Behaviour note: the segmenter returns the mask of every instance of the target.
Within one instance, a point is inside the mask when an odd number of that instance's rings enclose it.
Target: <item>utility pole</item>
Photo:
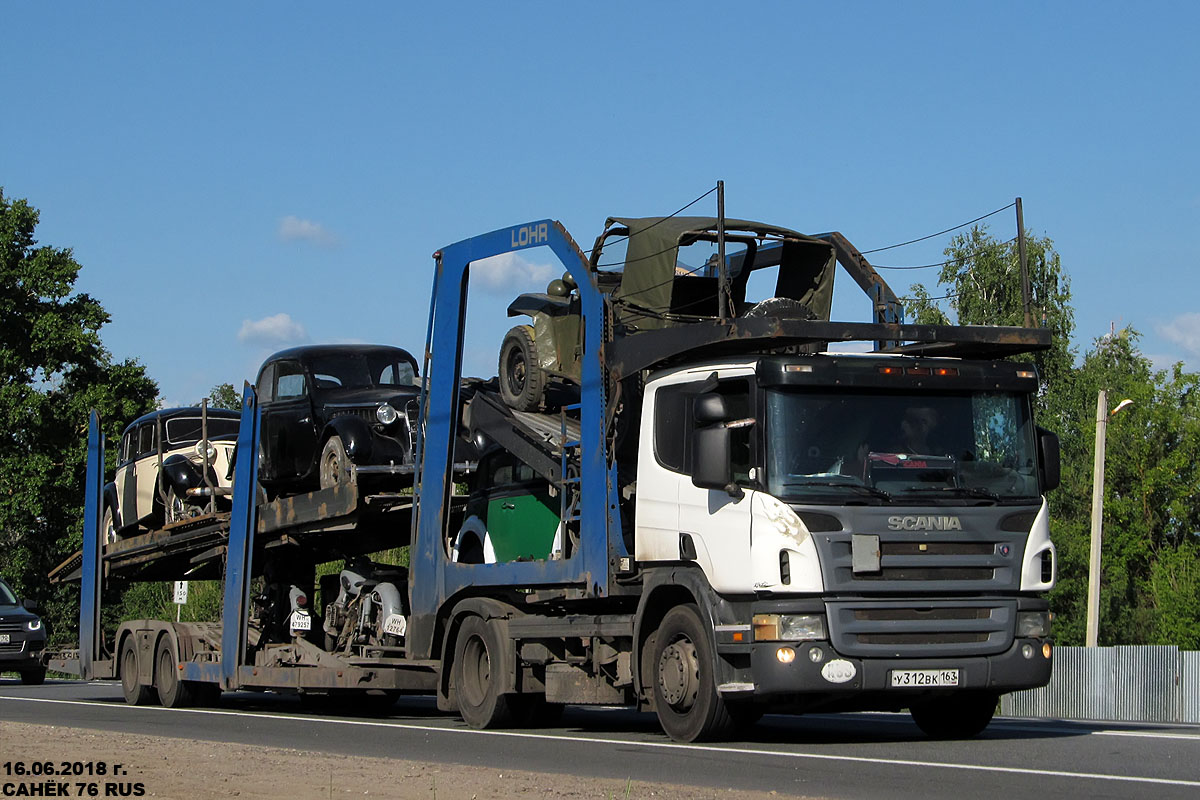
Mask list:
[[[1122,400],[1110,414],[1107,407],[1107,392],[1100,389],[1097,402],[1090,547],[1086,629],[1086,647],[1096,647],[1098,642],[1100,583],[1101,567],[1103,507],[1106,449],[1106,431],[1109,418],[1131,405],[1132,401],[1128,399]]]

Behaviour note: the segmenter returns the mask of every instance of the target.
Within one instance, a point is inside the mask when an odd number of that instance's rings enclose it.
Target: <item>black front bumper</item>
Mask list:
[[[38,668],[42,666],[46,647],[46,639],[29,639],[15,640],[5,644],[0,644],[0,672],[7,671],[24,671]]]
[[[828,641],[797,643],[757,643],[750,646],[748,681],[722,687],[723,693],[757,699],[794,697],[799,695],[880,692],[909,696],[942,688],[949,690],[982,690],[1006,692],[1044,686],[1049,682],[1052,669],[1052,654],[1048,658],[1044,647],[1049,641],[1040,639],[1016,639],[1007,651],[995,655],[940,658],[865,659],[841,656]],[[958,685],[951,687],[891,687],[891,673],[895,670],[958,670]],[[781,647],[794,650],[794,658],[786,664],[776,656]],[[814,649],[820,650],[820,660],[814,660]]]

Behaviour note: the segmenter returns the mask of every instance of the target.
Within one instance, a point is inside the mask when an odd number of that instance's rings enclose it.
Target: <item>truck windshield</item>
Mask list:
[[[845,502],[848,495],[870,502],[961,504],[1035,499],[1039,493],[1034,431],[1028,395],[1008,392],[973,392],[928,394],[883,392],[875,390],[821,391],[772,389],[767,391],[766,480],[768,491],[781,499],[803,502]]]

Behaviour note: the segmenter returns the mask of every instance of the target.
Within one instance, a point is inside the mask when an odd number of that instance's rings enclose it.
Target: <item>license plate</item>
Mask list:
[[[311,617],[307,614],[302,614],[297,612],[292,614],[291,626],[291,630],[296,631],[307,631],[311,630]]]
[[[916,670],[891,670],[891,687],[951,687],[959,685],[959,669],[920,669]]]
[[[11,639],[10,638],[10,634],[2,633],[0,636],[0,644],[6,644],[10,643]]]

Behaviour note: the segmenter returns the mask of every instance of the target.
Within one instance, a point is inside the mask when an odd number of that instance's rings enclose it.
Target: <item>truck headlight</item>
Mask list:
[[[377,420],[383,425],[387,426],[395,423],[398,418],[398,413],[394,407],[387,403],[377,406],[376,413]]]
[[[1021,638],[1044,638],[1049,636],[1051,631],[1051,624],[1049,612],[1045,611],[1037,612],[1022,612],[1017,614],[1016,637]]]
[[[823,640],[828,638],[824,615],[814,614],[793,615],[789,614],[755,614],[752,621],[755,641],[802,641]]]
[[[31,632],[34,632],[42,629],[43,624],[41,618],[37,618],[27,621],[25,624],[26,629]]]

